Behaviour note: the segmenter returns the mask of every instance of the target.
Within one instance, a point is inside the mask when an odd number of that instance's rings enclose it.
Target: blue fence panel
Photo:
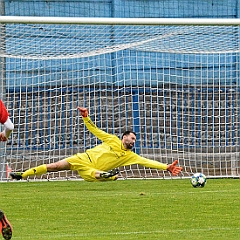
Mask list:
[[[74,0],[68,1],[64,0],[60,1],[50,0],[46,1],[44,0],[40,1],[28,0],[15,0],[13,1],[5,1],[5,9],[6,15],[27,16],[53,16],[76,17],[154,17],[203,17],[208,18],[210,17],[233,18],[237,16],[237,12],[236,8],[237,2],[233,0],[229,1],[219,1],[215,0],[211,1],[193,1],[175,0],[166,1],[146,0],[142,1],[136,0],[128,1],[130,0],[116,0],[112,1],[108,0]]]

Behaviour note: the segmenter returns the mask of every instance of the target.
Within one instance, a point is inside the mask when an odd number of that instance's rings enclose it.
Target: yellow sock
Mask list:
[[[30,169],[25,171],[22,175],[23,178],[25,178],[29,176],[37,175],[41,175],[47,173],[47,169],[46,164],[42,165],[41,165],[37,167],[31,168]]]

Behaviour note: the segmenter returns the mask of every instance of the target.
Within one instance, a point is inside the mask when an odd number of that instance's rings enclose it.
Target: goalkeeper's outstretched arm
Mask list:
[[[138,164],[147,167],[155,169],[160,169],[169,171],[173,176],[175,176],[179,174],[182,170],[182,167],[178,166],[177,167],[178,161],[179,160],[176,160],[172,163],[171,164],[167,164],[161,163],[157,161],[148,159],[140,156],[136,154],[132,155],[134,156],[138,156],[136,158],[135,164]]]
[[[97,137],[99,139],[104,142],[106,141],[109,142],[113,137],[113,135],[106,132],[100,129],[93,123],[88,114],[88,110],[86,108],[78,107],[78,111],[79,110],[82,117],[85,125],[91,133]]]

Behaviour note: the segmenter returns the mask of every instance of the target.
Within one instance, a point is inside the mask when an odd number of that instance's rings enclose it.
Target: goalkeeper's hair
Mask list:
[[[136,133],[132,131],[128,130],[129,131],[125,131],[122,136],[122,140],[123,138],[123,137],[128,135],[132,133],[136,136]]]

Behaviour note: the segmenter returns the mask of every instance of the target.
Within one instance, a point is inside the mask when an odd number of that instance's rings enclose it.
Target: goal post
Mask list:
[[[196,172],[202,172],[208,177],[239,177],[239,89],[239,31],[240,19],[176,19],[74,18],[44,17],[20,17],[0,16],[0,57],[1,75],[4,79],[4,85],[1,93],[15,126],[14,132],[8,142],[1,148],[2,156],[0,160],[1,181],[7,180],[7,171],[23,171],[31,167],[60,160],[94,146],[100,142],[86,129],[76,107],[81,106],[87,107],[91,117],[98,127],[120,137],[124,131],[129,129],[137,132],[137,141],[134,151],[145,157],[166,163],[178,159],[183,171],[177,178],[189,177]],[[168,172],[133,165],[120,168],[121,178],[171,178]],[[58,173],[50,173],[33,179],[80,179],[75,172],[63,171]]]

